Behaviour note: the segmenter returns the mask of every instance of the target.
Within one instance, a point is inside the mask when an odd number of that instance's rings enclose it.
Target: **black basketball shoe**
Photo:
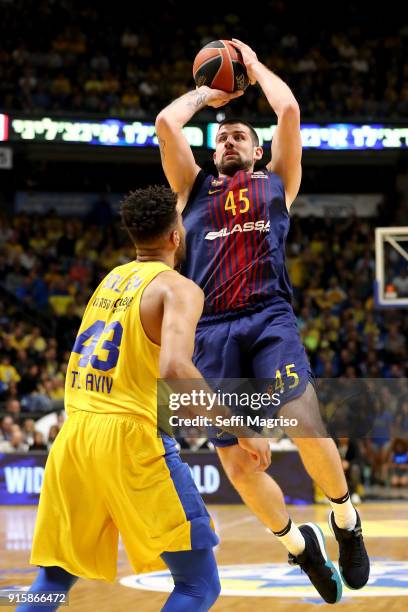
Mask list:
[[[336,525],[333,510],[329,515],[329,525],[339,545],[339,567],[344,584],[351,589],[360,589],[366,584],[369,578],[370,566],[369,558],[364,544],[360,516],[356,510],[357,517],[356,524],[353,530],[341,529]]]
[[[296,556],[289,553],[289,563],[292,565],[299,565],[303,571],[307,574],[311,582],[324,600],[328,603],[332,604],[336,603],[341,599],[342,593],[342,586],[340,577],[335,567],[327,555],[324,536],[320,528],[315,523],[307,523],[298,527],[305,540],[306,546],[304,551],[300,554]]]

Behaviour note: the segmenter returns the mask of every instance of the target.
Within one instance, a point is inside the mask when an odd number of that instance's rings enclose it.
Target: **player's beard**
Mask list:
[[[237,172],[242,170],[247,171],[252,167],[253,160],[249,159],[243,160],[238,153],[237,155],[229,157],[223,157],[218,165],[216,164],[217,169],[219,173],[228,176],[233,176]]]

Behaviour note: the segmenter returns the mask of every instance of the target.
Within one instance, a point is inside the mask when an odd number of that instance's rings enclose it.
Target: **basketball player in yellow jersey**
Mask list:
[[[65,402],[68,418],[51,449],[46,466],[32,548],[31,563],[42,567],[29,593],[48,597],[40,608],[33,603],[18,606],[17,611],[55,610],[78,577],[113,581],[116,576],[118,537],[120,532],[133,570],[138,573],[168,566],[176,584],[163,609],[167,612],[206,611],[213,605],[221,590],[212,547],[219,542],[187,465],[182,463],[174,440],[165,434],[157,435],[157,401],[156,382],[158,378],[198,379],[202,377],[192,364],[195,330],[203,309],[203,294],[196,284],[172,270],[184,252],[184,231],[173,192],[162,187],[152,187],[131,193],[122,205],[122,219],[137,249],[137,260],[116,268],[104,278],[88,303],[68,365]],[[242,447],[249,452],[247,461],[254,461],[262,471],[270,464],[269,441],[257,438],[242,440]]]

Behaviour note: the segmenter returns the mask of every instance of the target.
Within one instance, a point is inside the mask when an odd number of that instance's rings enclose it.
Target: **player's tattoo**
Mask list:
[[[192,91],[194,92],[190,92],[186,95],[191,99],[187,101],[187,105],[188,107],[192,107],[196,110],[203,108],[206,104],[208,94],[196,91]]]
[[[206,105],[208,94],[196,91],[191,91],[193,92],[189,92],[174,100],[169,104],[167,108],[171,108],[171,107],[179,104],[182,102],[186,101],[186,106],[195,110],[193,111],[198,111]]]
[[[165,151],[166,143],[165,139],[164,139],[159,136],[158,135],[158,140],[161,158],[162,162],[166,161],[165,160]]]

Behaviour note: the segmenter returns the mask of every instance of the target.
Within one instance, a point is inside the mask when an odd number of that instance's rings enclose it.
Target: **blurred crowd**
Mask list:
[[[19,408],[17,400],[8,400],[6,403],[6,409],[0,419],[0,453],[18,453],[35,452],[48,452],[56,438],[61,428],[64,421],[64,415],[61,411],[56,417],[57,423],[45,428],[41,426],[40,418],[36,420],[29,416],[19,417]]]
[[[295,307],[302,339],[307,349],[315,375],[328,378],[342,376],[348,377],[389,378],[407,377],[408,373],[408,354],[407,350],[408,318],[404,309],[376,309],[374,301],[375,258],[374,253],[374,228],[371,222],[357,218],[337,219],[298,218],[294,217],[292,221],[288,244],[288,267],[295,294]],[[401,257],[396,272],[400,278],[406,277],[406,261]]]
[[[92,213],[83,219],[62,219],[52,212],[44,216],[21,213],[9,219],[0,218],[0,365],[0,400],[4,410],[0,433],[0,452],[19,452],[31,449],[48,449],[61,425],[53,423],[50,432],[35,432],[34,420],[51,412],[58,413],[63,410],[64,382],[67,362],[86,303],[93,289],[111,267],[132,260],[134,253],[112,212],[95,218]],[[408,318],[404,309],[377,309],[373,299],[374,267],[374,227],[368,219],[299,218],[294,215],[288,240],[288,266],[294,289],[294,304],[301,336],[307,350],[316,378],[404,380],[408,375]],[[408,432],[408,389],[399,387],[395,398],[374,393],[369,409],[373,416],[371,442],[348,439],[354,451],[344,450],[344,460],[353,488],[358,473],[361,485],[364,479],[364,466],[369,466],[371,481],[381,483],[406,484],[406,441],[399,441],[402,432]],[[208,448],[207,440],[194,437],[180,441],[183,448]],[[395,273],[403,279],[406,275],[402,258],[399,267]],[[344,438],[339,434],[339,445],[345,447]]]
[[[218,3],[208,0],[203,11],[197,11],[194,17],[174,0],[168,0],[162,8],[160,2],[134,7],[120,3],[107,4],[102,11],[93,3],[83,0],[79,6],[72,0],[0,0],[1,15],[0,82],[0,110],[16,110],[33,113],[100,113],[139,119],[152,118],[164,105],[194,86],[192,78],[192,63],[198,50],[211,40],[237,38],[253,46],[261,60],[289,83],[299,100],[304,117],[326,119],[346,117],[376,118],[390,120],[408,116],[408,24],[397,14],[384,18],[384,13],[368,2],[348,2],[333,16],[331,6],[323,3],[292,3],[281,0],[266,0],[258,10],[240,10],[236,4],[220,12]],[[234,113],[270,117],[270,108],[255,86],[235,104]]]

